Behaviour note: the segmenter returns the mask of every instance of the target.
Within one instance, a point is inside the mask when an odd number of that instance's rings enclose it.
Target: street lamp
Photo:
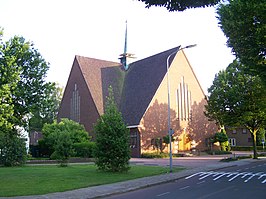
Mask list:
[[[188,48],[191,48],[196,46],[196,44],[192,45],[189,45],[181,48],[181,46],[179,46],[178,50],[177,50],[170,54],[167,58],[167,83],[168,99],[168,127],[169,143],[169,149],[170,165],[170,173],[172,173],[172,141],[171,137],[174,131],[171,129],[170,112],[170,84],[168,72],[169,70],[169,60],[171,56],[177,53],[181,50]]]

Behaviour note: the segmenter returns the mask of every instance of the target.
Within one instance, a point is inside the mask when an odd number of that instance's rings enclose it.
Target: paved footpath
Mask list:
[[[260,161],[262,160],[246,159],[229,162],[220,162],[220,159],[225,158],[221,156],[204,156],[202,157],[188,157],[173,159],[173,166],[182,166],[188,168],[183,171],[148,177],[111,184],[91,187],[74,190],[63,192],[52,193],[44,195],[25,196],[15,197],[0,197],[0,199],[8,198],[19,199],[79,199],[98,198],[108,196],[115,194],[126,192],[138,189],[171,181],[186,177],[192,174],[202,171],[211,171],[233,166],[249,164],[251,162]],[[170,160],[166,159],[140,159],[134,158],[130,160],[130,164],[143,165],[155,165],[168,166]],[[264,158],[263,161],[266,161]]]

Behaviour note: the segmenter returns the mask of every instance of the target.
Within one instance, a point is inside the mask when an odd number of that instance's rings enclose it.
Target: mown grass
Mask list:
[[[71,165],[67,167],[49,166],[34,166],[16,167],[10,168],[0,167],[0,197],[17,196],[34,195],[38,195],[55,192],[61,192],[81,188],[112,183],[134,179],[149,176],[161,174],[168,172],[169,168],[156,166],[131,166],[130,172],[122,173],[116,173],[104,172],[98,171],[95,165]],[[182,168],[174,168],[175,172],[182,170]]]

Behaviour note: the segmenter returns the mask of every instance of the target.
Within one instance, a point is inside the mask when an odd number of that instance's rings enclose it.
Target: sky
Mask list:
[[[57,82],[61,86],[65,87],[74,59],[75,55],[83,56],[111,61],[119,62],[118,57],[124,51],[125,23],[127,20],[128,30],[128,53],[134,53],[138,60],[148,57],[180,45],[184,47],[193,44],[197,44],[195,48],[185,49],[185,53],[206,95],[207,89],[211,86],[216,73],[225,68],[233,61],[234,57],[231,52],[231,49],[226,46],[226,38],[219,26],[216,12],[214,7],[191,9],[181,12],[169,12],[163,7],[159,7],[145,8],[145,4],[136,0],[19,0],[0,0],[0,25],[4,30],[4,40],[7,40],[16,35],[23,36],[26,40],[34,43],[34,47],[38,50],[46,61],[50,63],[50,67],[47,77],[47,81]]]

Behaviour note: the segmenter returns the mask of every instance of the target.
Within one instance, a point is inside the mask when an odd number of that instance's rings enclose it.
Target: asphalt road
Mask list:
[[[186,199],[225,199],[223,198],[232,199],[251,199],[266,199],[266,160],[264,159],[257,162],[242,166],[237,166],[219,170],[217,171],[201,172],[195,173],[183,179],[178,180],[173,182],[163,184],[127,193],[108,197],[108,199],[170,199],[175,199],[179,198]]]

